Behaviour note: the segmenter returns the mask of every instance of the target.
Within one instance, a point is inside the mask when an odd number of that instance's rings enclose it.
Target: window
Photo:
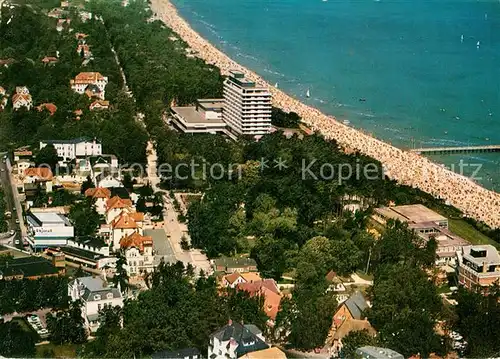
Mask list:
[[[97,294],[94,295],[94,300],[101,300],[101,295]]]
[[[112,293],[108,293],[107,295],[107,299],[113,299],[113,294]]]

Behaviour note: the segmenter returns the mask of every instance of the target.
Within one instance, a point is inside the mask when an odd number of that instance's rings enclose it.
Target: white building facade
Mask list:
[[[68,284],[68,295],[72,301],[81,300],[83,304],[82,309],[82,315],[88,328],[91,332],[95,332],[99,326],[99,311],[107,306],[114,307],[116,306],[123,307],[123,299],[120,288],[109,287],[106,281],[99,277],[94,277],[90,276],[75,279]]]
[[[44,248],[52,246],[57,246],[66,245],[67,239],[74,237],[74,228],[65,216],[56,212],[42,212],[38,213],[30,213],[27,215],[28,233],[29,231],[28,241],[32,248]]]
[[[247,135],[260,136],[269,133],[271,126],[272,96],[268,89],[264,87],[260,87],[254,82],[246,78],[243,73],[235,71],[231,71],[231,75],[225,80],[223,89],[224,105],[222,116],[223,120],[226,122],[233,132],[239,135]]]
[[[77,157],[93,156],[97,156],[102,155],[102,146],[100,142],[95,139],[91,140],[84,138],[77,138],[72,140],[58,140],[40,141],[40,149],[45,148],[48,144],[52,144],[55,148],[59,157],[61,157],[63,162],[71,161]]]

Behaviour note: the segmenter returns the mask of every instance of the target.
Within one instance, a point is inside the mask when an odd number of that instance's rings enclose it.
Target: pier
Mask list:
[[[472,146],[450,147],[438,147],[420,148],[412,149],[409,151],[421,154],[439,155],[444,154],[458,154],[477,153],[500,152],[500,145],[484,145],[480,146]]]

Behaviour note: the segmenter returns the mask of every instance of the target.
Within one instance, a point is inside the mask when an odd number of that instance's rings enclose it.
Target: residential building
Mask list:
[[[35,166],[35,162],[27,158],[20,158],[16,163],[17,174],[24,174],[27,169],[31,167]]]
[[[88,35],[84,33],[76,33],[75,36],[76,39],[80,41],[80,40],[85,41],[84,39],[88,37]]]
[[[270,348],[261,350],[253,352],[248,353],[240,357],[240,358],[247,359],[285,359],[287,358],[285,353],[278,348],[276,347],[272,347]]]
[[[174,106],[171,107],[171,123],[179,130],[185,133],[220,133],[228,135],[231,135],[228,130],[227,125],[222,119],[222,113],[224,104],[223,99],[198,99],[196,105],[197,106],[184,106],[186,107]]]
[[[52,103],[42,103],[35,108],[40,112],[44,110],[47,110],[50,114],[52,116],[56,113],[57,109],[57,106]]]
[[[229,273],[238,272],[252,272],[257,271],[257,266],[256,261],[250,258],[239,258],[225,257],[221,257],[212,261],[214,266],[214,271]]]
[[[110,243],[114,251],[120,250],[120,242],[122,238],[132,235],[133,233],[137,233],[143,236],[143,230],[144,214],[137,212],[129,212],[125,210],[110,223],[111,231]]]
[[[90,110],[101,110],[108,109],[110,104],[110,102],[105,100],[97,100],[93,102],[89,107]]]
[[[72,301],[81,300],[83,304],[82,307],[82,315],[87,325],[91,332],[95,332],[99,326],[99,311],[106,306],[116,307],[115,306],[123,307],[123,299],[119,286],[118,288],[110,287],[106,281],[99,277],[94,277],[90,276],[75,279],[68,284],[68,295]]]
[[[223,95],[224,98],[223,119],[234,133],[240,135],[244,135],[261,136],[270,132],[271,126],[271,114],[272,106],[271,99],[271,94],[267,88],[258,86],[256,83],[246,78],[243,73],[236,71],[232,71],[224,82]]]
[[[242,290],[250,294],[250,296],[258,296],[264,298],[263,309],[269,319],[267,324],[273,326],[278,312],[279,311],[282,295],[274,279],[265,279],[259,281],[243,283],[238,284],[236,288],[239,290]]]
[[[55,8],[51,10],[50,10],[47,15],[50,17],[59,19],[60,18],[66,15],[67,12],[64,10],[60,8]]]
[[[376,335],[376,331],[371,325],[367,319],[357,320],[359,319],[348,319],[341,323],[339,327],[332,325],[328,336],[325,344],[329,347],[330,354],[334,357],[341,357],[343,356],[338,354],[342,352],[343,345],[342,340],[352,332],[366,330],[369,335],[374,336]]]
[[[18,280],[25,279],[34,280],[45,277],[62,276],[65,274],[65,268],[57,268],[48,260],[41,257],[30,256],[8,260],[0,265],[0,280]]]
[[[98,254],[107,257],[110,255],[109,247],[103,239],[92,237],[85,238],[79,237],[78,240],[72,239],[67,240],[66,246],[80,249]]]
[[[154,271],[153,239],[149,236],[143,236],[136,232],[122,238],[119,243],[127,263],[126,268],[127,272],[130,277],[146,273],[150,273]]]
[[[86,197],[90,197],[94,199],[94,205],[96,210],[100,215],[104,215],[106,212],[106,205],[107,201],[111,198],[111,192],[110,190],[106,188],[102,188],[98,187],[99,188],[90,188],[85,191],[85,195]]]
[[[117,259],[116,257],[105,256],[101,254],[94,251],[87,250],[77,246],[73,246],[69,245],[70,241],[68,241],[68,246],[51,247],[47,248],[44,252],[48,255],[55,256],[64,256],[64,261],[73,263],[77,265],[94,269],[100,269],[104,268],[109,265],[116,263]],[[107,247],[109,252],[109,247],[105,246]]]
[[[89,58],[92,54],[90,50],[90,46],[86,44],[83,44],[79,43],[76,50],[77,54],[84,58]]]
[[[13,108],[15,110],[21,109],[19,108],[24,107],[28,110],[32,109],[33,103],[32,98],[27,87],[23,86],[20,86],[16,87],[16,93],[12,96],[12,100]]]
[[[133,204],[131,200],[126,198],[122,198],[116,195],[106,201],[106,223],[110,224],[117,217],[122,213],[124,209],[128,210],[130,212],[134,211]]]
[[[102,100],[106,99],[105,98],[105,88],[108,82],[108,78],[103,76],[98,72],[80,72],[74,79],[70,81],[71,88],[76,92],[80,94],[86,94],[90,97],[96,97]],[[90,93],[93,96],[89,96]]]
[[[52,65],[58,62],[60,60],[56,57],[48,56],[46,56],[41,60],[42,64],[43,62],[46,66],[47,64]]]
[[[338,304],[341,304],[347,300],[351,294],[351,292],[348,288],[344,283],[344,281],[333,271],[331,271],[327,274],[326,279],[329,284],[327,291],[333,292],[336,298]]]
[[[8,102],[8,98],[6,94],[6,90],[4,88],[0,86],[0,111],[4,110]]]
[[[245,354],[261,350],[268,349],[269,345],[266,344],[261,330],[257,327],[255,325],[249,324],[244,325],[230,320],[227,325],[210,335],[210,343],[208,349],[208,358],[215,359],[233,359],[241,357]]]
[[[238,284],[247,283],[257,282],[262,280],[258,272],[242,272],[244,273],[237,272],[233,272],[233,273],[223,276],[221,281],[221,285],[226,288],[236,288]]]
[[[40,141],[40,149],[45,148],[48,144],[52,144],[55,148],[59,157],[62,158],[62,162],[67,162],[79,157],[95,156],[102,155],[102,147],[101,143],[94,138],[93,140],[84,137],[67,140],[54,140]]]
[[[472,289],[477,287],[482,288],[486,288],[500,280],[500,256],[496,248],[491,245],[475,245],[463,247],[457,253],[458,277],[458,282],[468,289]]]
[[[68,238],[74,237],[74,228],[65,216],[56,211],[50,212],[33,212],[37,209],[34,209],[26,215],[29,235],[28,236],[28,242],[32,248],[44,248],[52,246],[58,246],[65,245]]]
[[[24,170],[23,181],[23,187],[25,194],[28,186],[26,185],[30,184],[34,185],[38,188],[39,187],[43,192],[48,193],[52,192],[52,187],[53,175],[51,169],[48,167],[31,167]]]
[[[181,349],[173,351],[162,351],[152,354],[151,359],[201,359],[202,357],[201,353],[200,352],[197,348],[183,348],[185,349]]]
[[[404,359],[403,355],[391,349],[387,348],[378,347],[370,346],[364,346],[356,349],[356,353],[360,358],[367,359]]]
[[[346,301],[339,306],[334,315],[333,322],[334,320],[335,327],[339,327],[345,321],[349,319],[353,319],[360,320],[365,319],[364,311],[370,307],[369,303],[367,301],[361,293],[362,292],[357,291],[350,296]]]

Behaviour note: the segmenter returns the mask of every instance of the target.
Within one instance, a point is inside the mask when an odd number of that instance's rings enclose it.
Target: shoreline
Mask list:
[[[415,187],[436,197],[446,201],[460,210],[467,216],[483,222],[493,228],[500,227],[500,194],[484,188],[468,178],[446,169],[424,157],[395,147],[354,128],[337,121],[335,117],[324,114],[317,109],[302,103],[266,82],[254,72],[242,66],[211,44],[195,31],[179,14],[170,0],[151,0],[150,5],[157,18],[162,21],[170,28],[195,51],[196,56],[208,63],[217,66],[223,75],[228,75],[230,70],[238,70],[244,73],[250,79],[268,87],[273,97],[273,106],[278,107],[287,112],[295,112],[302,117],[302,122],[316,132],[320,133],[327,139],[333,139],[337,141],[338,145],[346,151],[358,151],[381,162],[388,177],[404,185]]]

